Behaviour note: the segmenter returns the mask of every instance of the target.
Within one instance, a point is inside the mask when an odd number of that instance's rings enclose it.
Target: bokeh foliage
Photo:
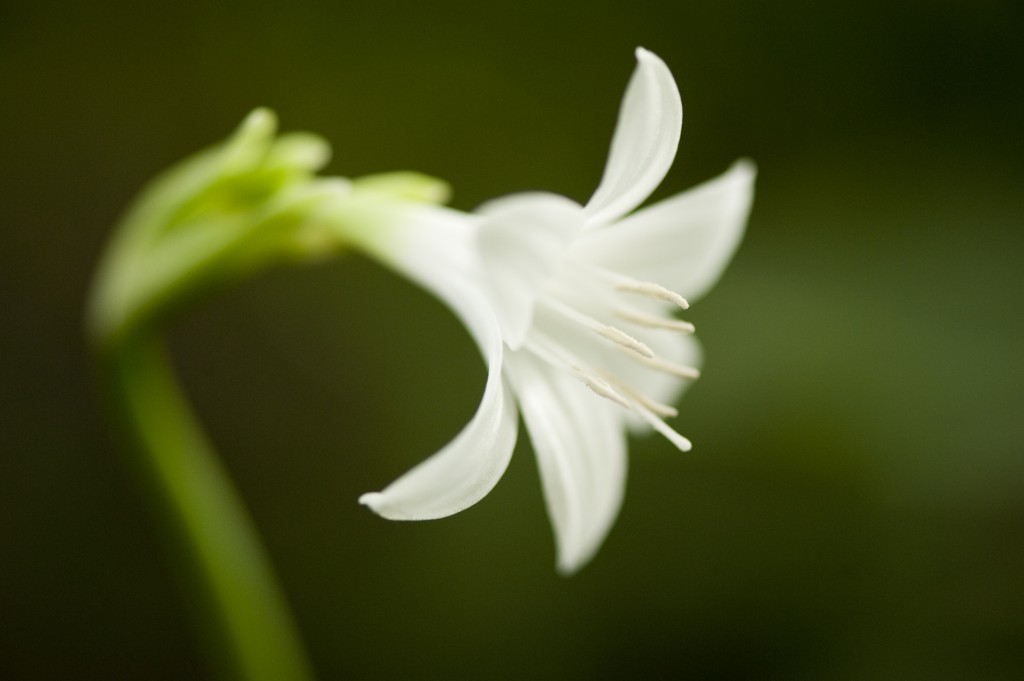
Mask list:
[[[0,165],[5,213],[0,284],[3,318],[0,531],[0,677],[16,679],[202,678],[204,671],[169,564],[98,407],[82,336],[82,306],[93,266],[117,214],[149,176],[228,133],[254,105],[272,106],[286,129],[311,129],[334,143],[330,172],[349,175],[410,168],[450,180],[459,209],[513,190],[545,188],[584,200],[596,185],[636,44],[662,55],[679,80],[685,111],[681,152],[658,197],[683,190],[746,154],[758,162],[761,174],[748,238],[719,287],[691,311],[708,354],[704,376],[683,401],[678,428],[696,443],[687,456],[654,437],[634,443],[624,514],[595,562],[571,580],[558,578],[531,451],[524,439],[503,482],[482,504],[451,519],[421,524],[387,524],[354,503],[448,440],[472,413],[483,385],[483,368],[471,341],[440,304],[359,256],[268,274],[211,302],[177,327],[174,346],[183,377],[263,531],[323,678],[1017,679],[1024,675],[1024,315],[1020,261],[1024,257],[1020,5],[1009,2],[590,2],[256,2],[6,4],[0,8],[0,120],[7,135]]]

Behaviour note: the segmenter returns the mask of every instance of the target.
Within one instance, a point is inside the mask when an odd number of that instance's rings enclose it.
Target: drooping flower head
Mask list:
[[[675,316],[716,281],[742,237],[752,198],[754,171],[751,162],[739,161],[723,175],[696,188],[635,212],[666,175],[677,150],[682,120],[681,99],[669,69],[654,53],[637,49],[638,64],[624,96],[605,171],[597,189],[585,206],[551,193],[523,193],[489,202],[470,215],[434,206],[421,206],[377,229],[363,229],[345,236],[440,297],[464,322],[489,363],[489,376],[482,401],[473,419],[453,441],[380,492],[365,495],[359,500],[387,519],[427,519],[453,514],[481,500],[503,474],[515,443],[518,405],[536,452],[545,498],[555,533],[560,571],[573,572],[592,558],[617,516],[626,482],[626,431],[655,429],[682,451],[691,443],[663,420],[678,415],[674,404],[687,382],[697,378],[701,356],[691,325]]]

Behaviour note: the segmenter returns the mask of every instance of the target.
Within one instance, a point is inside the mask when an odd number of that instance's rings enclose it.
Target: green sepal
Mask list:
[[[451,196],[451,189],[448,183],[438,178],[412,171],[399,171],[363,176],[352,181],[353,189],[362,192],[371,192],[385,194],[391,197],[410,201],[440,204],[447,203]]]
[[[274,113],[260,108],[251,113],[228,140],[179,163],[154,179],[141,193],[119,223],[99,270],[89,310],[90,332],[97,343],[111,342],[134,328],[160,318],[198,295],[280,260],[317,255],[335,250],[341,245],[332,231],[314,229],[315,216],[323,205],[350,191],[346,181],[318,179],[314,175],[331,156],[327,142],[311,134],[295,133],[275,137],[276,123]]]

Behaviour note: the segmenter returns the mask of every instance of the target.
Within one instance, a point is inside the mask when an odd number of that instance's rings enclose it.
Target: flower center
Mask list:
[[[700,374],[696,368],[678,363],[658,354],[651,346],[677,347],[654,335],[663,333],[692,334],[695,326],[671,316],[672,309],[688,309],[688,303],[681,295],[651,282],[639,281],[614,272],[584,264],[574,264],[552,281],[538,303],[537,313],[525,347],[548,362],[569,371],[594,393],[628,410],[660,432],[683,451],[690,449],[690,442],[665,424],[662,418],[677,416],[677,409],[652,396],[653,386],[665,384],[651,373],[678,380],[695,380]],[[642,335],[648,335],[650,342],[643,340]]]

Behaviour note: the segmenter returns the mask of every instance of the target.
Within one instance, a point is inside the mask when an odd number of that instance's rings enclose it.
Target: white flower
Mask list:
[[[411,520],[444,517],[474,504],[492,489],[508,465],[516,438],[518,405],[536,452],[545,498],[556,536],[559,570],[571,573],[587,562],[599,547],[618,514],[626,481],[626,429],[656,429],[684,452],[691,444],[662,420],[677,414],[672,406],[688,380],[696,378],[701,351],[692,336],[693,327],[673,315],[713,285],[740,241],[752,200],[753,164],[741,160],[723,175],[692,190],[631,214],[659,184],[674,159],[681,129],[682,106],[674,80],[665,64],[654,54],[638,48],[638,63],[623,99],[607,165],[599,187],[584,207],[564,197],[545,193],[518,194],[490,202],[471,215],[424,205],[381,227],[346,236],[444,300],[471,332],[488,362],[489,375],[478,413],[453,441],[380,492],[363,495],[360,501],[386,518]]]

